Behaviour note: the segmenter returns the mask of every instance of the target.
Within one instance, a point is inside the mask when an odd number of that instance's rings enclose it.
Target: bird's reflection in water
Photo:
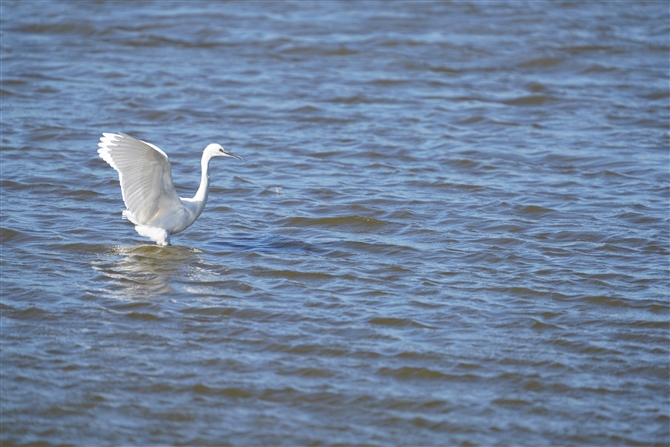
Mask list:
[[[148,298],[173,292],[172,278],[179,276],[181,271],[201,262],[198,253],[203,253],[198,250],[189,247],[175,246],[138,245],[136,246],[114,246],[104,255],[103,259],[98,259],[93,267],[106,277],[112,280],[110,285],[104,288],[119,298],[126,299]]]

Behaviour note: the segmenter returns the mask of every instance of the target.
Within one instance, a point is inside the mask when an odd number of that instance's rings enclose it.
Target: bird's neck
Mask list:
[[[202,170],[201,179],[200,185],[193,200],[195,202],[201,203],[201,207],[200,212],[201,212],[207,202],[209,190],[209,163],[212,158],[204,154],[201,160],[201,166]]]

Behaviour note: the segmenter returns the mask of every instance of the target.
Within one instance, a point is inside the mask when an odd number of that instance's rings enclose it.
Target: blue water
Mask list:
[[[1,2],[1,169],[0,438],[3,446],[26,445],[667,445],[670,441],[669,211],[670,207],[670,13],[666,3],[424,2],[23,2]],[[209,203],[197,223],[158,248],[120,217],[123,205],[117,174],[95,153],[101,133],[120,131],[153,143],[169,155],[178,193],[192,198],[200,178],[200,154],[213,141],[248,160],[213,159]]]

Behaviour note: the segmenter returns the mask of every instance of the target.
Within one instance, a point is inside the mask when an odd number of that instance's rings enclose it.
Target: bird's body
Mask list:
[[[206,204],[209,191],[209,163],[212,157],[225,156],[243,159],[227,151],[218,144],[209,144],[203,152],[201,163],[202,173],[200,187],[192,199],[178,197],[173,183],[170,163],[166,154],[156,146],[134,138],[122,133],[115,134],[103,133],[98,150],[99,156],[118,171],[123,197],[127,210],[123,211],[123,216],[131,221],[140,235],[150,238],[159,245],[170,245],[170,235],[178,233],[189,227],[201,214]]]

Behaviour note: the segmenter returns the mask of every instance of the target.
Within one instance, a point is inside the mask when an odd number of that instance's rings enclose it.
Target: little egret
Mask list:
[[[224,156],[244,160],[242,157],[232,154],[218,144],[210,144],[204,149],[201,161],[202,172],[200,186],[193,198],[181,198],[177,195],[172,178],[171,166],[166,154],[156,146],[119,132],[118,134],[104,133],[100,140],[98,152],[101,158],[118,171],[123,199],[127,209],[121,214],[133,223],[137,232],[162,246],[170,245],[170,235],[179,233],[192,225],[204,210],[208,198],[209,188],[209,162],[213,157]]]

